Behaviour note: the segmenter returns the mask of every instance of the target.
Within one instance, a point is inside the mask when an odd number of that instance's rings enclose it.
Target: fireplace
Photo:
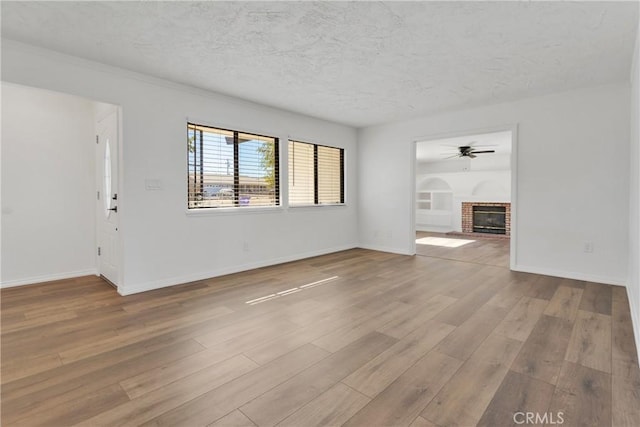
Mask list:
[[[506,208],[503,206],[472,206],[473,232],[493,234],[506,234]]]
[[[501,235],[506,237],[510,236],[511,216],[511,209],[510,203],[486,202],[462,202],[462,232],[467,233],[479,233],[497,235]]]

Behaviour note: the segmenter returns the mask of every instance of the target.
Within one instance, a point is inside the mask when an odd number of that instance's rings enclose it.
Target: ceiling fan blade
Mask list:
[[[478,157],[476,156],[472,153],[469,153],[467,156],[467,157],[472,158],[472,159]]]
[[[495,153],[495,150],[489,150],[475,151],[475,150],[470,153],[476,154],[491,153]]]
[[[444,158],[445,159],[450,159],[458,157],[460,157],[460,155],[459,154],[455,154]]]

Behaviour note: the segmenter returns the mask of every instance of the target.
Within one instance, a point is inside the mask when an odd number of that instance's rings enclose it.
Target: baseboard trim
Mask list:
[[[358,248],[376,251],[383,252],[398,254],[403,255],[407,255],[411,256],[416,254],[410,252],[403,248],[403,249],[384,246],[380,245],[360,244]]]
[[[594,275],[568,271],[556,270],[538,267],[526,266],[521,264],[517,264],[510,268],[514,271],[530,273],[551,276],[577,280],[620,286],[626,287],[626,278],[618,277],[613,277]]]
[[[36,276],[24,279],[18,279],[0,282],[0,288],[7,288],[20,286],[24,286],[46,282],[73,278],[91,275],[96,275],[98,274],[96,269],[89,269],[85,270],[81,270],[69,272],[45,275]]]
[[[434,226],[420,225],[416,225],[416,231],[431,232],[440,233],[444,233],[444,234],[455,231],[452,227],[442,226]]]
[[[632,292],[627,292],[630,307],[630,312],[632,324],[636,346],[636,351],[638,354],[638,363],[640,367],[640,305],[640,301],[636,301],[633,296]]]
[[[179,276],[161,280],[147,282],[131,286],[118,286],[118,294],[125,296],[181,284],[218,277],[264,267],[272,266],[280,264],[328,254],[356,248],[358,245],[345,245],[321,250],[274,258],[264,261],[260,261],[243,264],[235,266],[207,271],[189,275]]]

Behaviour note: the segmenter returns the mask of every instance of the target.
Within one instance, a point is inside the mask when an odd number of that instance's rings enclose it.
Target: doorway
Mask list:
[[[460,261],[510,268],[515,262],[515,246],[511,244],[514,238],[513,227],[515,195],[515,175],[514,168],[516,127],[479,132],[475,132],[422,139],[415,143],[415,191],[414,230],[416,255],[452,259]]]
[[[97,199],[102,193],[105,153],[95,142],[97,133],[110,134],[110,162],[121,157],[117,152],[121,138],[119,132],[120,108],[73,95],[6,82],[2,82],[3,127],[2,137],[3,220],[7,226],[2,233],[3,258],[1,286],[17,286],[101,274],[107,267],[98,265],[99,230],[98,218],[104,218],[104,209],[97,210]],[[120,238],[113,243],[111,270],[106,275],[115,283],[120,283]],[[109,175],[117,178],[119,173],[117,163],[111,163]],[[113,184],[118,189],[121,181]],[[97,151],[102,154],[98,162]]]
[[[97,254],[97,267],[99,275],[116,288],[120,282],[119,209],[121,198],[119,188],[119,153],[120,127],[119,110],[116,106],[103,104],[97,109],[96,120],[96,218]]]

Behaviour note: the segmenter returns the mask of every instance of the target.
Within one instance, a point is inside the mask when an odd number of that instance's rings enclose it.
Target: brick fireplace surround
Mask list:
[[[510,203],[477,202],[462,202],[462,233],[473,233],[473,211],[473,206],[496,206],[505,207],[506,214],[505,218],[506,226],[505,224],[506,232],[505,236],[510,236],[511,226],[511,216]],[[481,233],[474,233],[475,234],[483,234]]]

